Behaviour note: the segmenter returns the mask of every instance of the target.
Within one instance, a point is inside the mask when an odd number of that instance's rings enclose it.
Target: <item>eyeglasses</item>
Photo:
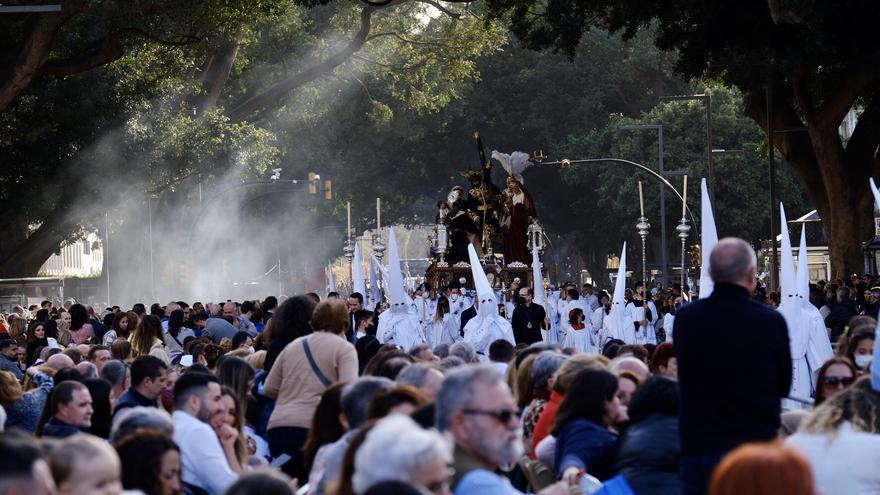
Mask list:
[[[841,385],[841,384],[845,387],[849,386],[855,381],[855,377],[845,377],[827,376],[823,378],[823,384],[826,386],[835,387]]]
[[[503,424],[508,424],[512,418],[517,416],[517,412],[515,410],[507,409],[487,410],[469,409],[465,409],[461,412],[468,415],[481,415],[493,417],[494,419]]]

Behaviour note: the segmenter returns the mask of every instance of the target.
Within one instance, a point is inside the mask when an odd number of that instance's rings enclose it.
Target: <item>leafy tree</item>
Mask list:
[[[583,234],[575,239],[578,250],[595,278],[604,273],[605,254],[619,255],[620,239],[628,240],[630,266],[640,279],[641,242],[634,226],[639,215],[638,182],[643,182],[646,216],[651,226],[648,242],[648,266],[659,268],[661,257],[659,182],[647,173],[630,166],[610,162],[606,163],[573,165],[564,172],[565,180],[581,192],[571,205],[576,211],[589,212],[583,222],[588,225]],[[699,243],[700,201],[699,179],[707,175],[704,134],[705,114],[701,102],[671,102],[657,105],[636,118],[614,116],[604,128],[594,130],[586,136],[569,138],[559,158],[621,158],[637,162],[658,170],[658,133],[654,130],[622,130],[622,125],[657,124],[664,126],[664,162],[666,170],[686,171],[689,175],[688,204],[698,224],[694,225],[687,216],[692,228],[689,244]],[[713,100],[713,121],[716,127],[714,139],[716,147],[743,152],[715,157],[715,174],[719,178],[713,207],[720,236],[733,235],[743,237],[759,247],[760,241],[769,238],[769,203],[767,193],[767,175],[764,165],[761,129],[743,114],[743,102],[738,91],[720,85],[692,88],[698,91],[708,91]],[[780,200],[784,201],[791,219],[812,209],[791,170],[783,167],[778,178]],[[666,201],[668,263],[673,267],[680,264],[680,244],[674,229],[681,217],[681,203],[667,188]],[[668,177],[680,192],[682,186],[681,177]]]
[[[503,33],[454,3],[446,6],[427,0],[403,0],[380,6],[353,3],[295,0],[252,2],[86,2],[66,0],[60,13],[0,17],[1,66],[0,75],[0,184],[0,212],[13,223],[0,246],[0,276],[32,275],[57,246],[86,226],[94,226],[97,214],[120,201],[150,194],[180,193],[188,198],[198,183],[217,181],[234,171],[242,177],[262,176],[279,158],[277,134],[288,128],[275,118],[308,112],[337,80],[376,78],[393,88],[396,100],[433,112],[457,96],[459,84],[474,77],[469,61],[503,42]],[[159,208],[172,207],[176,202],[159,200]],[[127,228],[140,228],[129,219]],[[171,212],[160,211],[160,217],[170,217]]]
[[[774,129],[806,129],[801,132],[774,133],[772,143],[792,166],[821,217],[829,239],[833,276],[840,276],[862,270],[861,243],[872,235],[873,206],[866,180],[880,171],[876,146],[880,129],[880,47],[871,34],[880,19],[880,11],[871,0],[848,0],[837,2],[794,2],[783,0],[747,0],[732,7],[726,3],[691,0],[660,2],[644,0],[622,2],[607,0],[487,0],[493,16],[505,19],[520,39],[531,48],[551,48],[572,54],[586,32],[597,28],[623,32],[626,37],[634,36],[650,24],[657,27],[655,42],[658,47],[679,54],[675,69],[684,76],[717,79],[740,88],[746,100],[744,112],[765,130],[768,124],[767,89],[772,95],[769,114]],[[854,105],[864,109],[849,141],[843,142],[837,127]]]

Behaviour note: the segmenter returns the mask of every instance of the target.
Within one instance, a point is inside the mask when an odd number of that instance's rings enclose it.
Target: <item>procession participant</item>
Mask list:
[[[808,325],[804,319],[807,317],[799,301],[791,243],[788,231],[784,206],[780,202],[780,221],[783,228],[781,232],[781,259],[780,263],[781,273],[781,299],[778,310],[784,318],[788,327],[790,351],[792,358],[792,380],[789,394],[795,397],[804,398],[811,397],[813,389],[813,378],[806,359],[808,343],[810,335]],[[785,400],[783,405],[784,409],[802,409],[803,405],[796,401]]]
[[[519,288],[516,308],[513,312],[512,317],[512,326],[516,342],[530,344],[543,341],[541,331],[545,328],[546,312],[542,306],[533,302],[534,290],[530,287]]]
[[[392,343],[408,351],[417,345],[426,343],[418,315],[410,310],[411,299],[406,294],[403,277],[400,266],[400,261],[394,229],[389,227],[388,246],[388,278],[386,290],[391,305],[390,309],[380,314],[376,337],[380,344]]]
[[[440,296],[437,303],[435,312],[432,318],[425,324],[425,336],[429,347],[433,348],[442,343],[450,343],[454,342],[451,336],[447,337],[447,328],[454,322],[449,312],[449,300],[444,296]],[[450,340],[443,340],[446,338]]]
[[[512,326],[506,319],[498,314],[497,301],[495,294],[491,287],[474,248],[472,246],[468,248],[472,273],[478,297],[477,315],[466,324],[464,331],[464,341],[472,345],[474,349],[483,361],[487,360],[491,343],[500,339],[508,340],[511,344],[515,344]]]
[[[634,327],[635,337],[635,341],[630,343],[644,344],[649,343],[653,344],[657,342],[653,331],[654,326],[653,322],[657,320],[656,308],[652,302],[646,299],[643,282],[638,282],[633,293],[632,300],[626,306],[627,311],[631,315]]]
[[[681,394],[682,476],[686,494],[705,493],[711,472],[725,454],[745,442],[769,440],[776,437],[780,424],[780,400],[788,395],[791,383],[791,357],[785,320],[778,312],[750,299],[756,284],[757,266],[755,253],[749,244],[738,238],[726,238],[717,243],[710,254],[708,271],[714,286],[711,295],[682,307],[676,318],[675,345]],[[727,356],[736,356],[735,362],[717,354],[718,349],[723,349]]]
[[[447,297],[449,301],[449,311],[454,322],[452,326],[456,329],[457,339],[460,339],[460,333],[458,332],[462,327],[461,323],[462,317],[462,313],[473,305],[473,301],[461,292],[461,283],[457,280],[453,280],[449,283]]]
[[[635,330],[631,318],[626,310],[625,292],[626,278],[626,243],[624,242],[619,261],[617,277],[615,281],[615,287],[613,296],[611,300],[611,305],[603,319],[603,327],[599,342],[600,346],[604,346],[605,342],[614,339],[621,340],[626,343],[630,344],[635,343]]]
[[[808,368],[815,371],[810,375],[812,387],[810,392],[815,393],[817,389],[823,385],[816,380],[818,376],[818,371],[823,364],[833,357],[833,351],[824,321],[818,309],[810,300],[808,255],[807,251],[805,225],[802,226],[796,277],[798,301],[802,312],[802,320],[808,331],[808,340],[806,352],[806,360]]]
[[[600,302],[598,296],[594,292],[594,286],[590,283],[584,283],[582,287],[581,296],[589,310],[587,314],[591,313],[600,307]]]
[[[513,314],[517,306],[517,303],[520,286],[520,280],[517,276],[510,284],[507,290],[503,291],[503,295],[504,315],[508,320],[512,322]]]
[[[569,317],[569,330],[565,337],[561,346],[564,348],[570,348],[574,349],[578,352],[587,353],[595,353],[596,349],[591,340],[590,332],[584,323],[584,314],[581,308],[576,307],[570,310]]]
[[[437,300],[431,297],[432,289],[430,284],[426,282],[422,282],[416,289],[413,294],[413,299],[419,319],[422,325],[426,326],[433,320],[437,306]]]

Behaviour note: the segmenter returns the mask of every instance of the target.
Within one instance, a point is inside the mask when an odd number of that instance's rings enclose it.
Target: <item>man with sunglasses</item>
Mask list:
[[[513,394],[496,368],[486,365],[460,367],[446,376],[437,398],[436,425],[439,431],[450,433],[455,442],[454,463],[455,475],[453,481],[454,495],[514,495],[521,494],[502,473],[511,469],[523,454],[522,431]],[[568,486],[563,482],[559,482],[541,491],[540,495],[562,495],[568,493]]]

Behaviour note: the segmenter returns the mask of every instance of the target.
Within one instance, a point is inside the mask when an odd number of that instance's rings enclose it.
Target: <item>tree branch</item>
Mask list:
[[[256,112],[260,111],[274,104],[286,96],[293,90],[306,84],[331,71],[340,65],[362,48],[366,41],[371,28],[372,15],[376,12],[377,7],[367,6],[362,9],[360,19],[360,26],[357,32],[348,44],[339,51],[317,64],[273,85],[263,92],[247,99],[227,112],[228,117],[234,122],[240,122]]]
[[[66,76],[81,73],[117,60],[124,54],[120,37],[114,34],[103,37],[99,42],[83,54],[64,59],[49,60],[45,62],[38,72],[38,77],[47,76]]]
[[[459,21],[462,17],[462,14],[456,13],[451,11],[442,5],[438,2],[433,0],[415,0],[420,3],[424,3],[433,7],[439,11]]]
[[[869,100],[862,114],[859,116],[857,124],[846,146],[845,151],[847,162],[853,165],[867,164],[873,161],[880,140],[877,139],[880,134],[880,93],[879,93]]]
[[[805,70],[801,69],[794,71],[790,78],[791,82],[791,88],[796,102],[802,113],[805,120],[812,125],[814,119],[815,111],[812,101],[805,89],[805,84],[806,75]]]
[[[374,65],[381,67],[394,69],[402,71],[406,71],[415,69],[424,66],[427,62],[427,58],[415,63],[409,65],[393,64],[379,62],[357,54],[353,54],[352,58]]]
[[[180,40],[168,40],[152,34],[142,29],[133,27],[129,27],[119,31],[119,34],[124,35],[124,34],[133,33],[148,39],[162,45],[177,47],[190,45],[202,41],[202,37],[184,34],[180,35]]]
[[[408,39],[395,32],[384,32],[380,33],[377,33],[368,37],[368,41],[370,41],[377,38],[390,36],[395,38],[402,42],[409,44],[415,45],[426,46],[435,46],[447,48],[452,48],[449,44],[445,43],[413,40]]]
[[[39,69],[44,64],[53,45],[56,36],[61,27],[70,19],[80,13],[84,7],[80,1],[68,1],[63,3],[63,10],[59,13],[52,13],[40,14],[30,31],[26,40],[18,51],[18,57],[12,69],[0,79],[0,112],[5,111],[12,103],[38,76]]]
[[[867,73],[862,72],[842,78],[848,82],[833,92],[833,96],[824,102],[817,112],[817,120],[830,126],[837,128],[844,117],[847,114],[858,97],[862,96],[873,88],[880,86],[880,76],[877,72]]]

